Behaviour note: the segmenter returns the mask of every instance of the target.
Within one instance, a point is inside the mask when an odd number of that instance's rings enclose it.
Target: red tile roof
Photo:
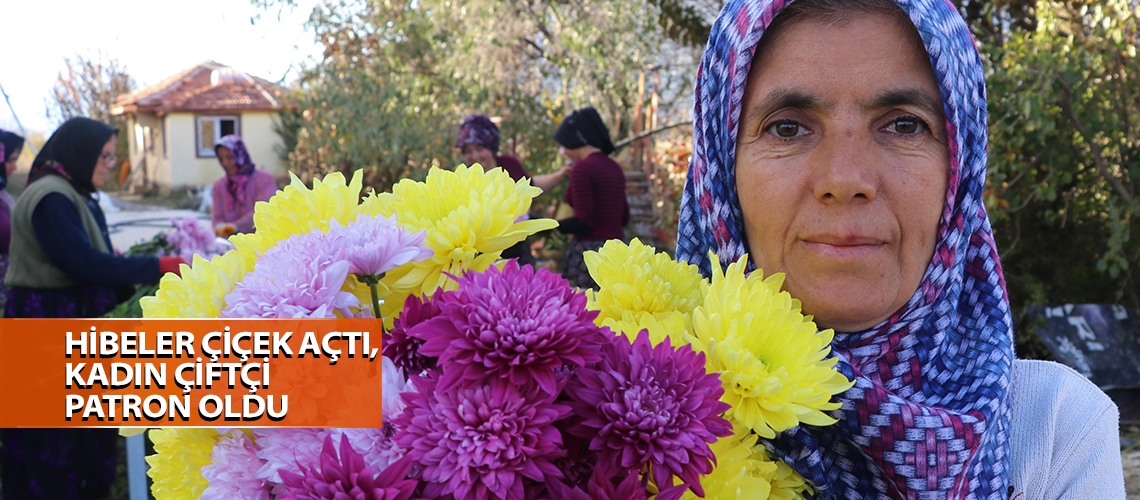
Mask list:
[[[177,74],[159,83],[117,98],[111,113],[117,115],[134,112],[145,111],[161,114],[183,111],[197,112],[274,111],[282,108],[281,100],[285,89],[261,78],[254,77],[213,61],[207,61]]]

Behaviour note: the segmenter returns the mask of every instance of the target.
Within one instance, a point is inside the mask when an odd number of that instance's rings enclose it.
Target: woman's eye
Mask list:
[[[780,138],[793,138],[804,133],[804,128],[800,125],[794,122],[779,122],[769,126],[766,131]]]
[[[922,132],[925,128],[925,124],[919,120],[914,118],[901,118],[895,120],[887,127],[889,131],[904,135],[914,135]]]

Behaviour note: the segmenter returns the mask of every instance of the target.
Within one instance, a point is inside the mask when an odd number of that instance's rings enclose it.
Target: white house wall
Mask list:
[[[223,171],[215,157],[201,158],[196,156],[195,113],[171,113],[166,116],[169,150],[169,168],[167,175],[159,178],[159,183],[174,187],[189,186],[203,186],[211,184],[223,175]],[[240,133],[255,164],[260,168],[265,169],[276,175],[284,174],[285,168],[278,159],[275,149],[282,142],[273,129],[273,123],[276,113],[266,112],[245,112],[240,115]]]
[[[169,162],[165,150],[165,140],[163,136],[163,121],[152,113],[130,114],[126,129],[119,132],[127,135],[129,143],[129,159],[131,166],[131,174],[129,182],[138,186],[166,182],[169,177]]]
[[[284,175],[287,171],[287,166],[278,159],[277,149],[282,148],[280,138],[273,128],[277,113],[263,112],[246,112],[241,115],[241,134],[253,161],[259,168],[264,169],[276,175]]]
[[[199,186],[211,183],[222,175],[223,171],[215,158],[198,158],[196,154],[195,115],[191,113],[171,113],[166,116],[170,162],[171,167],[166,185],[174,187],[189,186]]]

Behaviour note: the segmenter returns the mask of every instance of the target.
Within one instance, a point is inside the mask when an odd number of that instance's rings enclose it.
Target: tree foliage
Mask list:
[[[88,117],[114,125],[120,129],[115,152],[119,158],[127,159],[129,146],[127,134],[124,132],[126,123],[121,117],[112,116],[110,111],[117,97],[135,90],[135,83],[125,67],[116,60],[101,53],[95,58],[88,58],[81,55],[64,59],[66,69],[58,74],[46,112],[48,119],[58,124],[75,117]],[[118,177],[117,169],[108,179],[112,186]]]
[[[1033,21],[1007,27],[997,43],[983,45],[987,68],[990,116],[990,172],[987,199],[1005,269],[1015,313],[1024,313],[1024,306],[1035,304],[1089,303],[1118,303],[1140,308],[1136,270],[1140,260],[1140,168],[1140,61],[1136,55],[1140,31],[1137,7],[1124,0],[1062,2],[1047,0],[1035,3]]]
[[[467,114],[479,112],[500,118],[505,152],[517,154],[532,171],[545,172],[562,164],[549,135],[567,111],[592,104],[601,112],[616,140],[647,128],[644,112],[651,99],[646,74],[656,75],[657,112],[666,119],[687,117],[690,88],[696,65],[696,49],[675,42],[661,30],[655,5],[646,0],[540,2],[536,0],[468,0],[366,1],[342,0],[319,7],[309,21],[325,49],[323,61],[305,72],[298,89],[299,117],[290,163],[295,170],[312,174],[365,168],[373,185],[382,188],[401,178],[422,176],[430,166],[450,166],[460,160],[453,144],[458,122]]]
[[[97,58],[91,59],[77,54],[74,58],[64,58],[66,70],[57,75],[56,83],[53,89],[52,99],[47,108],[47,117],[58,124],[70,118],[83,116],[110,123],[118,120],[109,113],[116,98],[120,95],[131,92],[135,86],[133,80],[125,68],[116,59],[109,59],[101,53]]]
[[[281,121],[291,145],[290,160],[294,169],[312,174],[366,168],[375,187],[382,188],[402,177],[419,177],[431,165],[449,166],[461,160],[452,145],[457,122],[467,113],[482,112],[501,118],[505,150],[521,157],[530,169],[541,172],[561,165],[549,133],[568,110],[590,104],[600,109],[617,140],[669,122],[690,120],[692,80],[713,19],[723,0],[335,0],[315,11],[310,24],[326,49],[322,62],[307,70],[297,90],[300,110]],[[954,0],[976,36],[986,66],[990,123],[990,175],[986,195],[1018,325],[1020,355],[1042,356],[1023,317],[1027,304],[1118,303],[1140,308],[1136,270],[1140,263],[1140,115],[1139,3],[1129,0]],[[678,129],[676,135],[646,156],[655,212],[666,225],[674,219],[668,216],[691,146],[687,129]],[[251,0],[264,6],[288,5],[291,0]]]

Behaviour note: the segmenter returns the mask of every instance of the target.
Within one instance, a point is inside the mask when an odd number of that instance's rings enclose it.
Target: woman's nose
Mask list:
[[[848,129],[824,138],[823,143],[816,150],[818,157],[813,162],[813,188],[816,198],[825,203],[834,203],[843,204],[873,200],[877,194],[878,177],[876,173],[878,169],[874,138],[867,134]]]

